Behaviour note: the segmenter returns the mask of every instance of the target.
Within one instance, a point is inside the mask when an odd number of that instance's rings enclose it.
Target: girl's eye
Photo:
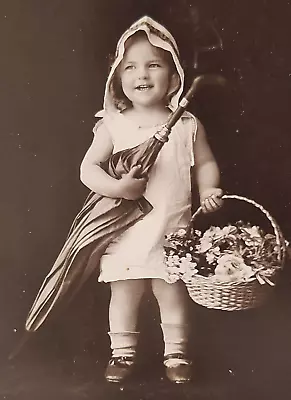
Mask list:
[[[134,66],[132,65],[128,65],[126,66],[125,66],[124,70],[129,71],[129,70],[133,70],[134,68]]]
[[[152,63],[148,66],[151,68],[158,68],[162,66],[158,63]]]

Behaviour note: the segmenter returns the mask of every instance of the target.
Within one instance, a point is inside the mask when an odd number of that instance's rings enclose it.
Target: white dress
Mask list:
[[[100,262],[100,275],[98,281],[103,282],[109,282],[129,279],[156,278],[164,279],[167,283],[172,283],[165,269],[163,247],[165,235],[187,225],[191,216],[191,181],[190,168],[194,165],[193,146],[196,137],[197,125],[196,118],[186,111],[183,116],[177,123],[170,134],[168,142],[164,144],[153,167],[150,172],[147,186],[144,196],[153,205],[153,210],[141,220],[131,227],[110,244]],[[136,146],[154,135],[158,127],[148,128],[139,128],[120,112],[104,116],[103,122],[110,134],[114,145],[114,152]],[[93,130],[98,136],[98,122]]]

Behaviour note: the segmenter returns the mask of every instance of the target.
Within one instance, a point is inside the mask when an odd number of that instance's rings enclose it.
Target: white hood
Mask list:
[[[184,83],[184,72],[180,63],[178,47],[174,38],[168,30],[148,16],[144,16],[133,24],[121,37],[118,42],[115,56],[115,60],[111,68],[106,84],[103,106],[103,110],[98,112],[95,116],[100,117],[104,116],[104,111],[109,112],[115,112],[119,111],[116,106],[113,96],[113,92],[111,89],[113,77],[118,66],[123,58],[125,50],[125,43],[128,38],[139,31],[144,31],[146,34],[150,43],[155,46],[170,52],[172,56],[176,69],[180,78],[180,86],[178,90],[171,99],[169,106],[170,110],[174,110],[178,107],[179,99],[183,91]]]

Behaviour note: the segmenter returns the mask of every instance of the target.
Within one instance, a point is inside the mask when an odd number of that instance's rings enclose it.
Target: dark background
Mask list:
[[[88,193],[79,180],[79,165],[91,141],[95,112],[102,108],[102,100],[110,59],[120,34],[136,19],[147,14],[165,24],[177,39],[187,74],[187,84],[193,75],[194,28],[190,16],[194,6],[198,7],[202,24],[212,20],[222,38],[225,50],[203,54],[199,59],[199,71],[221,73],[228,81],[227,88],[202,90],[189,108],[202,120],[222,171],[222,185],[226,192],[240,194],[260,202],[276,218],[287,240],[291,237],[290,215],[291,209],[290,173],[291,169],[290,111],[291,75],[290,29],[291,6],[288,1],[191,0],[187,1],[82,0],[2,0],[0,6],[0,52],[1,156],[1,278],[0,301],[1,322],[0,345],[1,364],[0,393],[3,398],[32,399],[55,398],[59,399],[96,398],[173,399],[180,398],[215,399],[252,398],[289,399],[291,312],[290,297],[291,276],[288,263],[270,302],[258,310],[230,313],[210,310],[190,304],[192,333],[190,346],[196,368],[194,384],[186,388],[175,387],[160,379],[163,375],[161,364],[161,337],[158,324],[157,308],[150,295],[145,298],[141,312],[140,365],[132,382],[121,388],[104,384],[103,373],[109,354],[109,341],[107,337],[107,310],[109,295],[108,286],[89,282],[83,292],[58,321],[49,321],[27,344],[15,359],[8,361],[7,356],[21,338],[26,315],[45,275],[49,270],[62,245],[72,221]],[[241,218],[240,207],[226,205],[223,212],[226,217],[234,212]],[[252,209],[241,211],[247,219],[262,218]]]

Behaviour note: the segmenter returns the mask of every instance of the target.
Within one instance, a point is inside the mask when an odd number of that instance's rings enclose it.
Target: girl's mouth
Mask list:
[[[141,91],[146,91],[152,88],[154,86],[152,85],[139,85],[134,89]]]

